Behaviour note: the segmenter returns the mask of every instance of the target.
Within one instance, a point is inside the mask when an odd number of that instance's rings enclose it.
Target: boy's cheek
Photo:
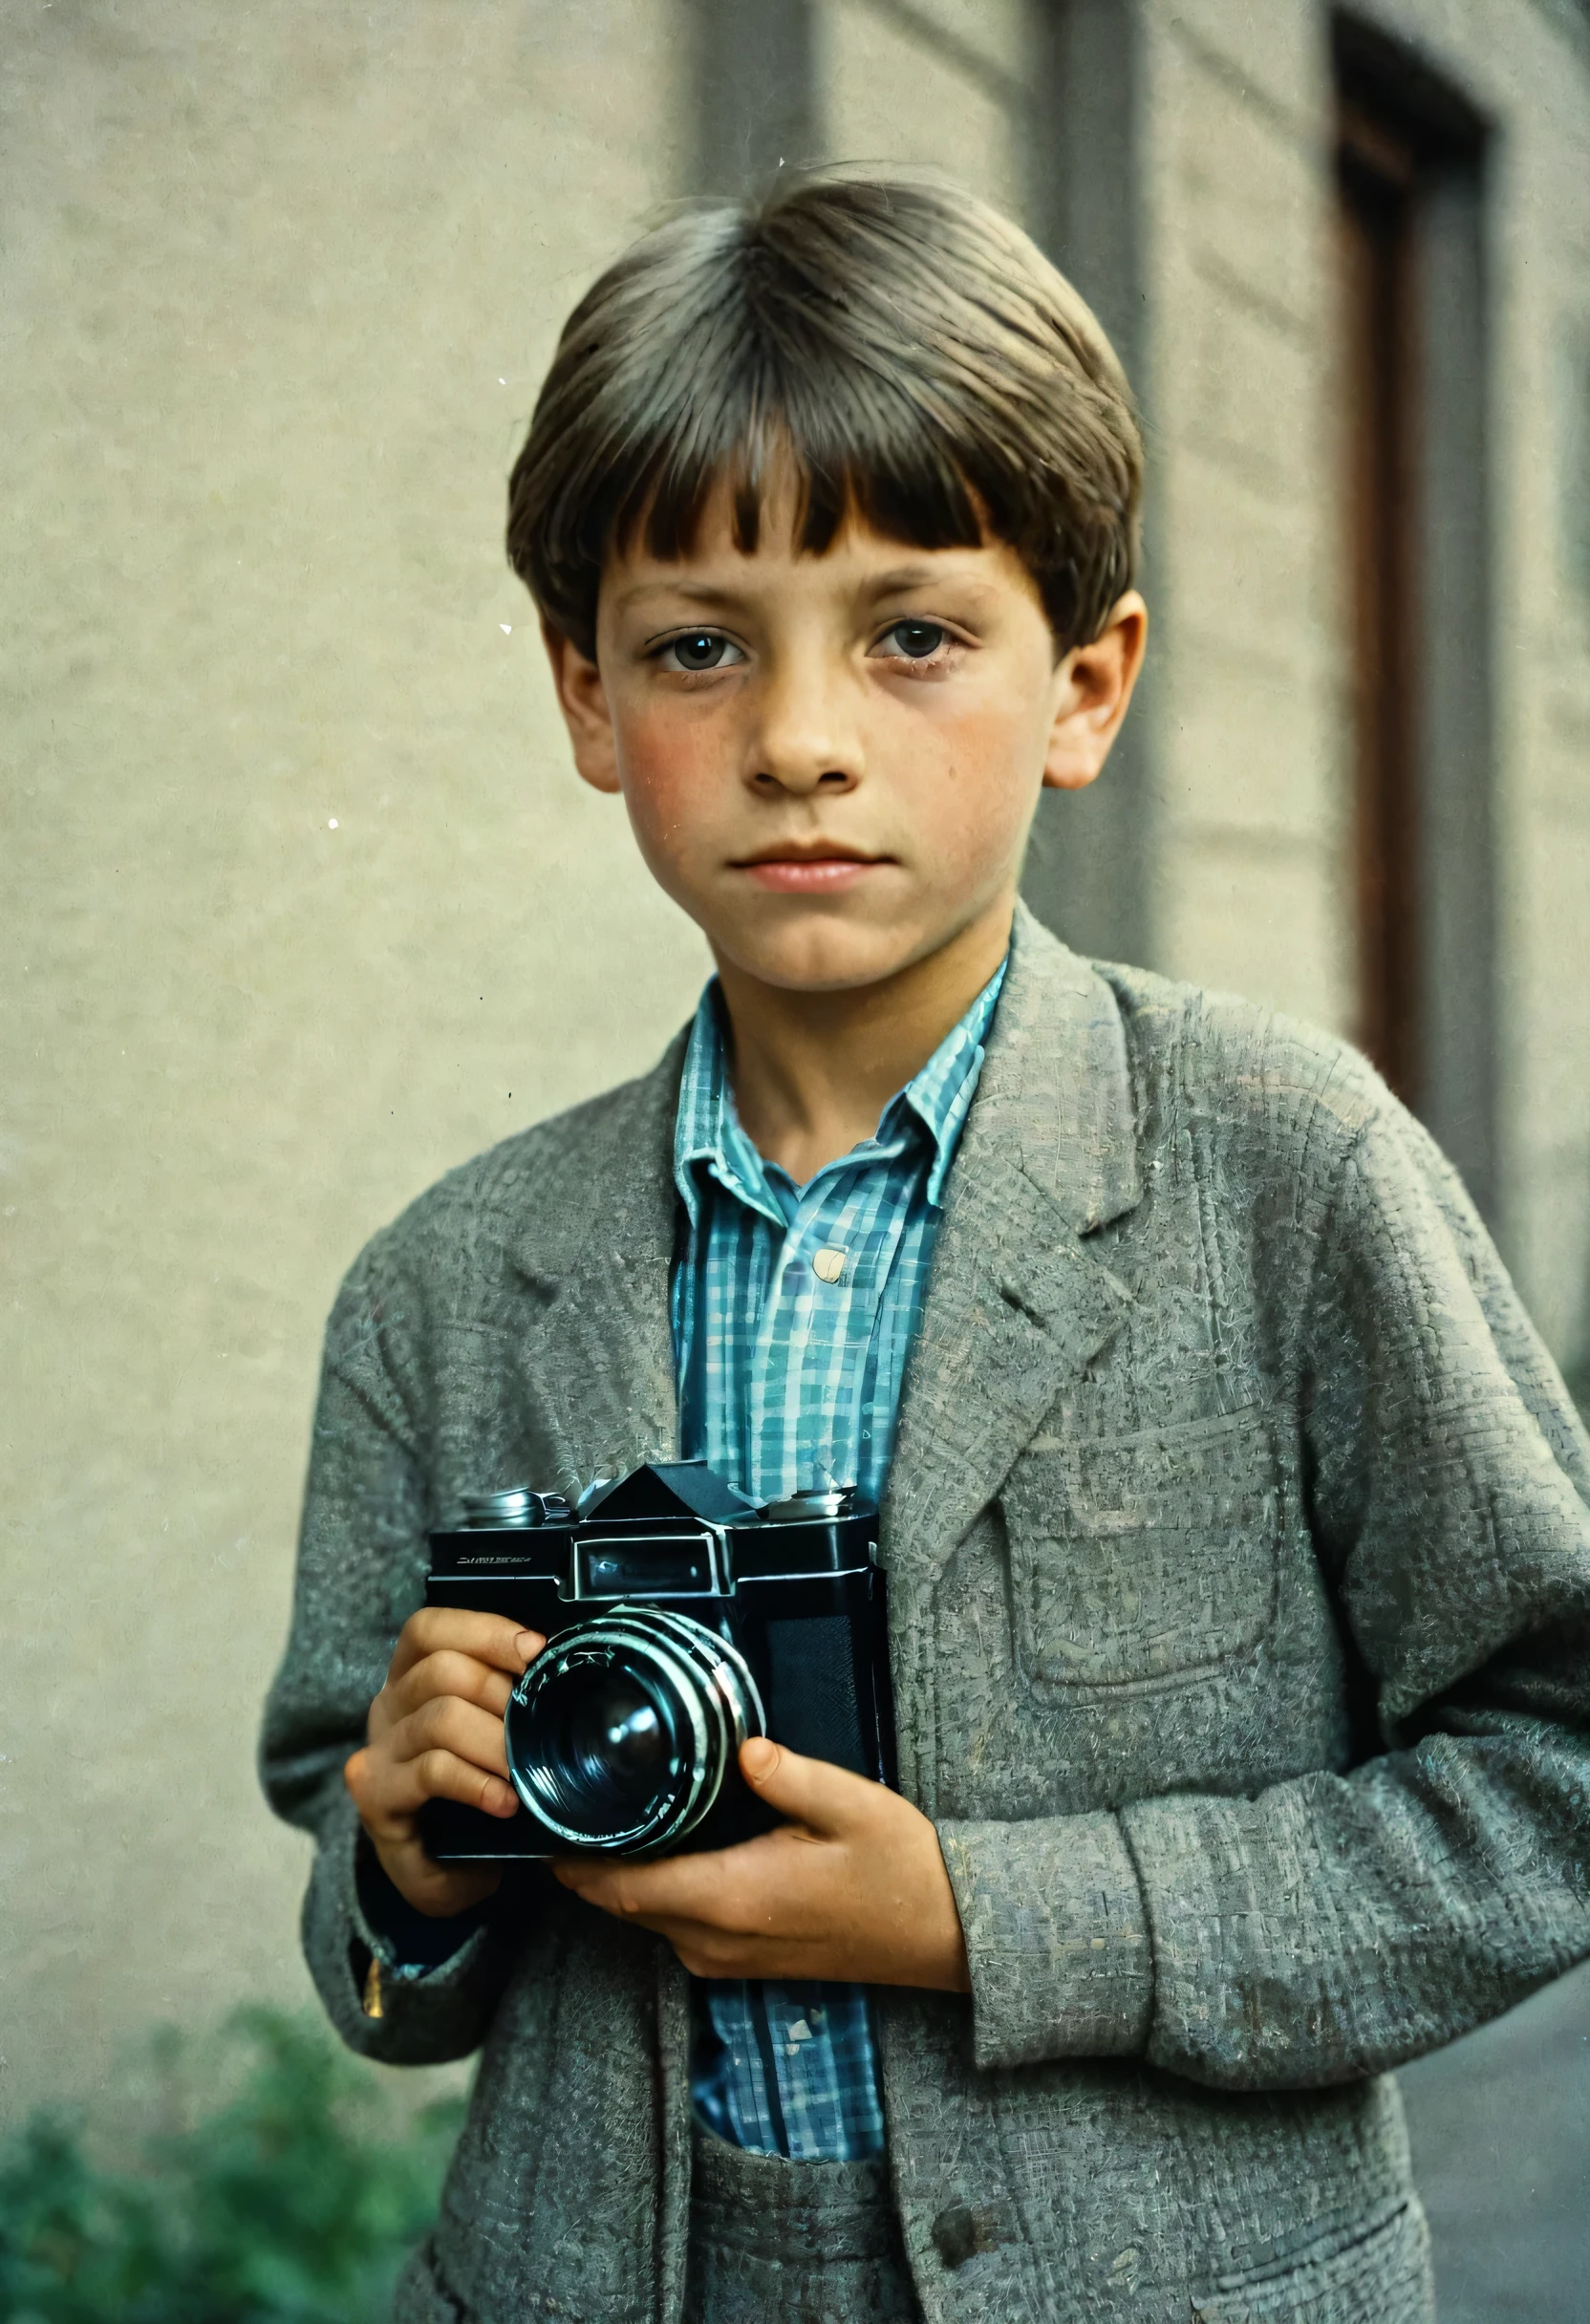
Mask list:
[[[634,828],[649,859],[654,856],[678,858],[711,848],[732,812],[733,778],[721,769],[719,753],[701,732],[666,727],[658,731],[620,732],[616,739],[620,785]]]
[[[696,694],[684,694],[666,700],[619,700],[614,703],[614,745],[627,788],[665,797],[677,790],[691,775],[713,774],[726,768],[734,757],[735,738],[725,731],[724,705],[706,688]]]

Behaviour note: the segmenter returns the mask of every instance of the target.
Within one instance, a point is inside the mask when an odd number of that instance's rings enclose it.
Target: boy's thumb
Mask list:
[[[740,1767],[746,1781],[761,1797],[788,1820],[818,1830],[832,1830],[844,1818],[844,1790],[860,1780],[827,1763],[806,1757],[763,1736],[748,1739],[740,1752]]]

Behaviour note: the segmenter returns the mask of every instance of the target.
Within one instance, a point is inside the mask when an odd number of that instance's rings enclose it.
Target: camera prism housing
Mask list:
[[[501,1614],[545,1635],[548,1644],[516,1684],[505,1718],[505,1754],[521,1811],[505,1820],[453,1801],[430,1800],[420,1821],[427,1850],[438,1862],[548,1857],[584,1851],[640,1857],[723,1847],[770,1828],[781,1819],[747,1788],[738,1770],[738,1745],[757,1733],[897,1789],[889,1659],[886,1577],[877,1560],[877,1511],[848,1488],[817,1488],[759,1507],[700,1460],[646,1465],[617,1483],[593,1483],[573,1509],[563,1496],[518,1488],[470,1498],[458,1524],[433,1533],[425,1603]]]

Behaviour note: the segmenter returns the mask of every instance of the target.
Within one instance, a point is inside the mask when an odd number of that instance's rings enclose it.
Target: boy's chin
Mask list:
[[[935,938],[934,931],[869,927],[864,924],[827,922],[803,927],[706,932],[720,966],[782,991],[817,995],[857,990],[883,983],[930,956],[952,938],[952,930]]]

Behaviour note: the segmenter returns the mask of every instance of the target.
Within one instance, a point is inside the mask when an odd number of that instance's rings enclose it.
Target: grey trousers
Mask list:
[[[922,2324],[891,2198],[886,2168],[879,2163],[792,2163],[741,2151],[698,2125],[695,2139],[685,2324]]]

